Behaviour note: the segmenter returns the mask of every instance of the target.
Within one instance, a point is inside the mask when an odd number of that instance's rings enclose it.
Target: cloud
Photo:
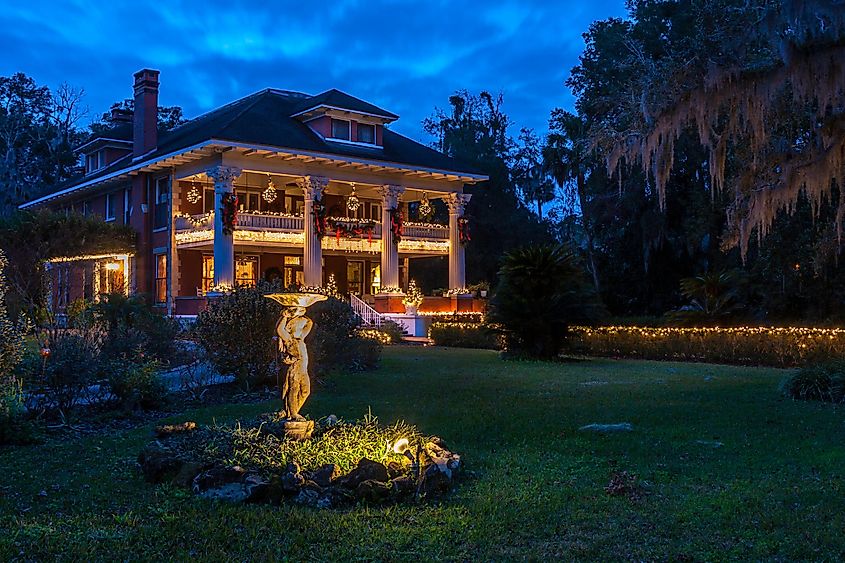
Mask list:
[[[63,81],[85,88],[92,116],[100,115],[112,102],[131,96],[132,73],[145,66],[162,70],[162,104],[182,106],[189,117],[268,86],[314,93],[336,87],[401,115],[394,129],[425,141],[420,121],[446,102],[455,89],[503,91],[506,109],[515,125],[545,131],[550,110],[556,106],[571,107],[573,100],[563,82],[584,46],[581,35],[593,20],[625,15],[624,0],[596,0],[584,3],[531,1],[477,2],[377,0],[346,0],[318,5],[308,2],[169,1],[152,3],[65,1],[14,4],[0,12],[0,48],[15,55],[0,59],[0,75],[22,71],[53,88]]]

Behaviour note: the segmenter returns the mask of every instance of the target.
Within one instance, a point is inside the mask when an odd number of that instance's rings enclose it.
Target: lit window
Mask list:
[[[256,285],[258,265],[257,258],[253,256],[249,256],[247,257],[241,257],[236,260],[235,266],[236,284],[243,287],[253,287]]]
[[[156,255],[155,298],[155,303],[165,303],[167,299],[167,257],[165,253]]]
[[[122,261],[108,261],[100,264],[99,273],[100,277],[99,282],[99,290],[100,294],[122,293],[126,294],[126,289],[124,273],[124,265]]]
[[[110,193],[105,195],[105,220],[110,221],[114,220],[116,216],[115,211],[115,199],[114,194]]]
[[[346,120],[331,119],[331,126],[332,130],[331,134],[332,138],[337,139],[346,140],[350,140],[350,122]]]
[[[370,124],[365,124],[359,123],[357,127],[357,141],[362,143],[375,144],[375,126]]]
[[[214,260],[213,255],[203,255],[202,282],[202,291],[203,295],[209,291],[214,282]]]

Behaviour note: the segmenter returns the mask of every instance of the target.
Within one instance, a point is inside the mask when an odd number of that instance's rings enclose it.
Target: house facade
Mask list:
[[[402,313],[401,292],[407,288],[410,260],[435,256],[448,257],[448,286],[455,296],[426,299],[421,311],[473,310],[478,305],[463,296],[466,231],[465,207],[470,197],[463,189],[487,177],[436,151],[391,131],[388,127],[398,116],[334,89],[315,96],[268,88],[207,113],[166,132],[157,129],[159,71],[146,69],[134,74],[134,111],[113,111],[112,128],[79,146],[86,173],[42,197],[20,206],[24,209],[76,210],[130,226],[138,233],[137,248],[109,255],[61,257],[49,262],[53,309],[61,313],[74,299],[118,291],[149,294],[156,305],[173,316],[194,316],[216,295],[236,285],[254,285],[259,279],[280,280],[286,285],[321,286],[332,282],[356,304],[366,303],[380,313]],[[449,209],[449,224],[430,223],[433,201],[443,200]]]

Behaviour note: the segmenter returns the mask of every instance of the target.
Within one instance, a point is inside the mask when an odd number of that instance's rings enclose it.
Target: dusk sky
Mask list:
[[[593,20],[625,16],[624,0],[487,2],[351,0],[332,3],[292,2],[161,1],[139,9],[143,2],[75,1],[6,3],[0,14],[0,47],[6,54],[0,61],[0,75],[23,72],[52,88],[63,82],[84,88],[91,119],[106,111],[111,103],[132,96],[132,73],[146,66],[161,70],[160,105],[181,105],[189,118],[268,86],[314,94],[335,87],[401,115],[392,128],[417,140],[430,141],[419,123],[437,107],[446,108],[449,95],[461,88],[505,93],[505,109],[516,126],[528,126],[545,133],[550,110],[555,107],[572,108],[573,99],[563,82],[583,49],[582,34]]]

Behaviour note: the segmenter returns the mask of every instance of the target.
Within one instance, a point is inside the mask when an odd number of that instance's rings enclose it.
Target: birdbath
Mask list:
[[[288,367],[281,389],[281,396],[284,410],[280,414],[285,420],[284,425],[285,436],[295,439],[307,439],[313,431],[315,422],[306,420],[298,413],[310,394],[310,379],[308,373],[308,353],[305,341],[313,326],[313,321],[306,316],[307,308],[315,303],[327,300],[325,295],[313,293],[277,293],[264,296],[277,302],[283,306],[282,313],[276,325],[279,350],[284,362]]]

